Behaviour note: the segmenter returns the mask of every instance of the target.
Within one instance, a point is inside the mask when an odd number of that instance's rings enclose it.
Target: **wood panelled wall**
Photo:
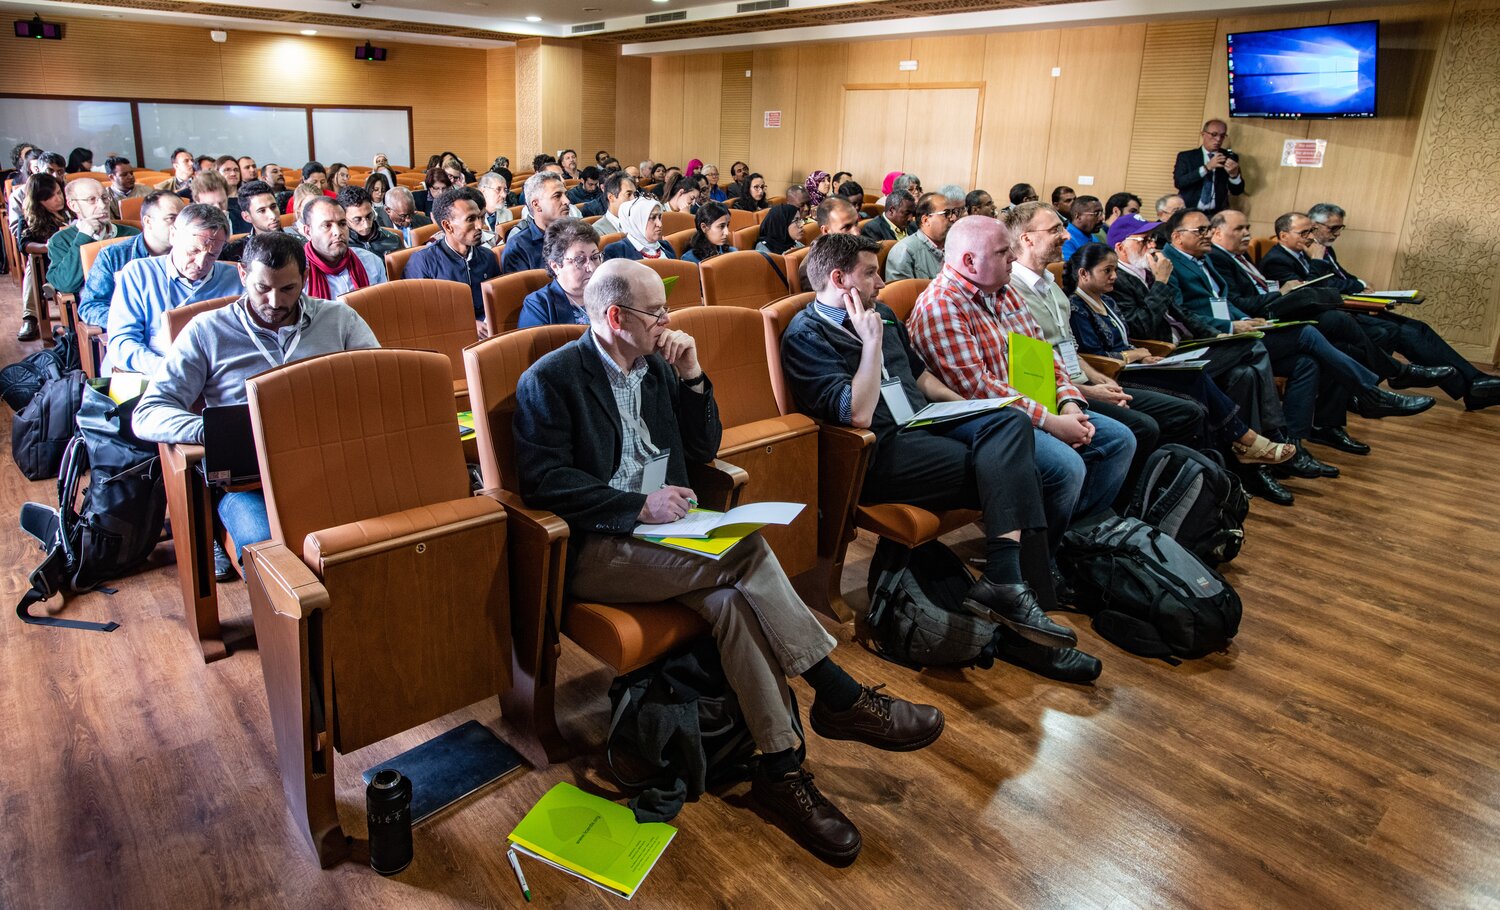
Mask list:
[[[1227,114],[1225,37],[1228,32],[1379,19],[1381,28],[1378,117],[1372,120],[1318,121],[1232,120],[1229,143],[1239,154],[1252,191],[1240,200],[1258,235],[1268,235],[1278,214],[1326,200],[1346,207],[1350,225],[1340,242],[1341,259],[1375,285],[1416,284],[1446,297],[1424,313],[1465,355],[1493,361],[1500,328],[1500,275],[1493,252],[1500,225],[1481,230],[1475,219],[1493,206],[1471,204],[1500,197],[1500,184],[1481,190],[1473,181],[1490,179],[1489,172],[1463,164],[1489,156],[1499,137],[1473,124],[1492,125],[1494,88],[1500,81],[1495,0],[1434,0],[1420,3],[1197,20],[763,48],[753,51],[748,160],[777,190],[817,169],[836,171],[842,162],[845,84],[984,83],[977,184],[1001,198],[1013,183],[1030,182],[1044,194],[1060,183],[1102,197],[1126,188],[1150,205],[1170,188],[1175,152],[1196,145],[1202,120]],[[730,53],[652,58],[651,155],[677,165],[694,156],[726,168],[723,112],[735,103],[723,94]],[[1490,275],[1478,294],[1442,291],[1438,284],[1472,267],[1446,257],[1455,232],[1484,259]],[[1280,152],[1288,138],[1327,139],[1327,158],[1321,169],[1280,167]],[[1451,217],[1433,218],[1422,207],[1441,197],[1454,205]],[[967,184],[967,175],[920,174],[929,189],[949,180]],[[927,129],[954,129],[956,141],[970,141],[967,125],[928,124]],[[854,174],[869,190],[879,186],[883,172]],[[765,128],[765,111],[781,111],[781,127]],[[880,123],[870,123],[871,145],[883,146]],[[1402,258],[1402,250],[1424,241],[1420,258]],[[1429,145],[1423,176],[1414,189],[1419,158]],[[917,59],[917,71],[900,71],[898,62]],[[1443,124],[1433,123],[1438,88]],[[1434,85],[1440,56],[1445,80]]]

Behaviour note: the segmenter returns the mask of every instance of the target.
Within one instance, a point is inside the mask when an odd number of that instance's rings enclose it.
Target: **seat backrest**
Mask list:
[[[100,252],[106,247],[133,239],[132,237],[119,236],[105,240],[95,241],[82,245],[79,249],[80,261],[83,275],[86,279],[93,264]]]
[[[411,246],[419,247],[423,245],[432,237],[442,229],[438,224],[430,224],[413,229]]]
[[[144,197],[129,197],[124,199],[120,200],[119,206],[121,218],[129,219],[140,220],[141,216],[141,211]]]
[[[196,315],[218,309],[234,302],[239,298],[230,296],[206,300],[168,310],[162,315],[169,342],[174,340]]]
[[[802,243],[809,246],[822,234],[822,227],[815,221],[808,221],[803,224]]]
[[[517,205],[508,207],[511,218],[511,222],[518,222],[522,220],[521,218],[522,214],[526,207],[522,205]]]
[[[758,221],[756,224],[733,231],[732,236],[732,246],[741,251],[753,251],[759,239],[760,225]]]
[[[1060,261],[1047,263],[1046,267],[1052,278],[1060,284],[1061,282],[1064,269],[1064,263]]]
[[[800,277],[801,264],[809,253],[811,245],[788,251],[783,257],[788,282],[791,286],[792,292],[799,293],[812,289],[802,287]]]
[[[884,206],[878,203],[872,203],[868,202],[860,207],[861,214],[872,220],[880,216],[884,210]]]
[[[1273,237],[1252,238],[1248,253],[1253,263],[1258,264],[1264,255],[1272,249],[1278,242],[1277,238]]]
[[[761,253],[752,250],[729,253],[714,257],[700,266],[705,304],[712,306],[740,306],[756,309],[768,302],[786,295],[790,289],[788,285]],[[786,273],[783,257],[771,255],[783,277]]]
[[[737,231],[760,224],[755,213],[740,209],[730,208],[730,225],[731,231]]]
[[[883,276],[887,257],[898,241],[893,240],[883,240],[879,242],[880,248],[877,255],[879,271]]]
[[[554,279],[544,268],[515,272],[482,282],[481,289],[486,325],[490,336],[513,331],[517,328],[525,297],[549,284]]]
[[[603,217],[602,213],[601,215],[586,216],[582,220],[587,224],[593,225]]]
[[[863,204],[878,204],[882,203],[884,197],[871,193],[867,192],[863,194]]]
[[[489,338],[465,349],[464,356],[484,486],[491,489],[500,488],[515,492],[520,491],[513,446],[512,419],[515,409],[515,390],[521,375],[540,358],[581,336],[586,327],[579,325],[552,325],[531,328]]]
[[[104,175],[90,171],[65,174],[65,182],[71,182],[81,179],[92,179],[102,184],[106,184],[108,179]]]
[[[669,245],[677,256],[681,257],[686,253],[696,232],[696,228],[688,230],[680,231],[669,234],[664,234],[662,240]]]
[[[763,319],[757,311],[739,307],[710,307],[704,306],[673,313],[670,323],[672,327],[685,332],[695,339],[699,362],[714,382],[714,397],[720,412],[722,424],[726,429],[778,416],[778,405],[771,384],[764,338]]]
[[[611,232],[613,233],[602,234],[599,241],[599,249],[602,250],[609,245],[625,238],[625,232]]]
[[[452,379],[463,380],[462,349],[479,338],[473,316],[472,295],[467,285],[453,281],[423,278],[381,283],[347,293],[340,299],[363,318],[383,348],[400,348],[436,351],[449,359]]]
[[[663,211],[662,216],[662,232],[664,236],[682,231],[695,229],[695,218],[693,214],[685,212]]]
[[[444,355],[426,351],[376,349],[340,352],[296,361],[260,374],[246,382],[272,539],[301,555],[307,534],[424,506],[430,506],[470,497],[469,482],[457,427],[450,364]]]
[[[783,415],[794,413],[796,409],[782,371],[780,352],[780,340],[790,321],[816,297],[811,291],[776,300],[760,309],[763,323],[764,341],[772,389],[779,412]]]
[[[394,281],[402,279],[406,263],[420,247],[409,247],[404,249],[392,251],[384,256],[388,279]]]
[[[642,263],[663,277],[675,276],[677,280],[667,295],[666,303],[669,310],[678,310],[683,308],[700,306],[703,302],[700,269],[697,263],[664,258],[652,259],[642,259]]]
[[[279,224],[282,229],[293,226],[296,222],[298,216],[294,213],[288,213],[278,216]]]
[[[768,216],[770,211],[770,207],[767,207],[757,210],[754,214],[757,224],[761,224]]]
[[[922,278],[900,279],[887,285],[878,293],[878,299],[892,309],[899,320],[906,322],[919,296],[928,286],[930,279]]]

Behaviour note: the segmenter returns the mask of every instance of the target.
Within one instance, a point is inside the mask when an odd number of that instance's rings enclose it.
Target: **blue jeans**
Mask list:
[[[1129,470],[1135,449],[1135,438],[1129,429],[1117,421],[1099,414],[1090,413],[1090,420],[1096,429],[1092,441],[1080,450],[1074,448],[1041,429],[1034,428],[1036,468],[1041,481],[1051,549],[1055,552],[1063,534],[1076,517],[1086,517],[1104,509],[1114,501]]]
[[[261,491],[230,491],[221,495],[217,507],[217,513],[234,546],[236,560],[244,564],[241,557],[244,546],[267,540],[271,537],[266,503]]]

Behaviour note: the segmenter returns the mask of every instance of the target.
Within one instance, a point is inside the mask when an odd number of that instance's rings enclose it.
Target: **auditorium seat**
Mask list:
[[[812,246],[808,245],[796,249],[790,250],[782,256],[785,263],[786,277],[792,294],[813,290],[801,286],[800,269]]]
[[[679,231],[669,234],[663,233],[662,241],[670,245],[675,254],[680,258],[686,253],[696,232],[696,228]]]
[[[664,278],[677,277],[676,281],[668,292],[666,302],[668,309],[674,311],[689,307],[697,307],[703,304],[700,268],[697,263],[673,259],[660,258],[640,260],[642,264],[650,268]]]
[[[664,236],[682,231],[695,229],[695,222],[693,214],[685,212],[662,211],[662,232]]]
[[[877,254],[878,266],[881,274],[883,275],[887,258],[890,252],[898,242],[894,240],[879,240],[880,248]]]
[[[297,215],[293,213],[279,215],[279,226],[284,229],[295,225],[297,220]]]
[[[383,348],[402,348],[434,351],[448,357],[451,368],[455,412],[468,409],[467,384],[462,357],[463,348],[479,339],[473,313],[472,294],[468,285],[453,281],[422,278],[383,283],[352,291],[342,296],[341,300],[361,315]]]
[[[412,229],[412,240],[409,245],[413,247],[420,247],[424,245],[441,230],[441,226],[437,224],[429,224]]]
[[[393,281],[402,280],[406,263],[416,251],[418,247],[406,247],[408,248],[393,251],[384,255],[388,280]]]
[[[105,343],[105,328],[84,323],[76,319],[76,300],[72,316],[76,325],[81,366],[87,376],[91,378],[97,377]],[[133,237],[115,237],[107,240],[90,242],[81,246],[79,250],[82,273],[86,280],[93,265],[99,254],[105,247],[118,243],[129,241]]]
[[[626,235],[624,232],[611,232],[613,233],[602,234],[599,243],[599,249],[602,250],[611,244],[624,239]]]
[[[287,364],[248,379],[247,390],[272,538],[246,548],[247,582],[285,800],[296,825],[325,869],[349,857],[351,843],[340,826],[335,790],[336,758],[509,691],[511,678],[511,564],[506,510],[491,497],[472,496],[452,408],[450,363],[439,353],[404,350],[363,350],[329,354]],[[372,390],[351,401],[348,389]]]
[[[487,333],[492,336],[516,330],[525,297],[549,284],[554,279],[544,268],[515,272],[490,279],[482,283],[481,290]]]
[[[808,221],[803,224],[802,243],[809,247],[822,233],[822,227],[815,221]]]
[[[730,228],[732,232],[758,225],[759,221],[756,217],[755,213],[735,208],[730,208]]]
[[[738,251],[753,251],[759,239],[760,223],[755,224],[732,232],[732,244]]]
[[[705,304],[712,306],[740,306],[757,309],[766,303],[784,296],[790,291],[783,258],[774,254],[763,255],[755,251],[738,251],[711,258],[700,266]]]
[[[1278,241],[1276,237],[1269,237],[1253,238],[1250,243],[1248,252],[1250,258],[1253,263],[1258,264],[1265,254],[1277,245]]]

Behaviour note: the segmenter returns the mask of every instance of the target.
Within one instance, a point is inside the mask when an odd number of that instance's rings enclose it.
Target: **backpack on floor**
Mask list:
[[[53,345],[32,353],[20,361],[0,369],[0,397],[16,412],[21,411],[48,381],[56,379],[81,368],[75,334],[70,331],[55,336]]]
[[[11,430],[13,460],[26,478],[35,481],[57,476],[63,459],[63,452],[77,433],[76,419],[83,397],[87,379],[82,371],[75,370],[59,377],[48,380],[13,418]]]
[[[1195,658],[1226,649],[1238,630],[1243,607],[1237,594],[1225,579],[1160,529],[1154,528],[1137,518],[1109,516],[1094,524],[1073,527],[1064,536],[1058,562],[1075,587],[1076,606],[1093,616],[1093,626],[1102,637],[1132,653],[1174,661],[1176,657]]]
[[[866,620],[865,645],[882,658],[911,668],[977,666],[985,669],[993,665],[997,625],[968,611],[962,604],[975,579],[961,558],[940,542],[934,540],[909,551],[896,543],[882,538],[872,556],[868,586],[870,605]]]
[[[1161,446],[1145,460],[1135,492],[1125,514],[1163,531],[1212,567],[1230,561],[1239,554],[1244,539],[1243,525],[1249,510],[1249,498],[1238,478],[1225,467],[1222,457],[1217,452],[1196,450],[1176,443]]]
[[[139,566],[149,555],[160,537],[166,512],[166,497],[157,447],[135,437],[130,421],[137,399],[118,405],[102,392],[85,383],[77,420],[77,432],[65,448],[58,476],[58,507],[26,502],[20,516],[21,528],[39,541],[47,556],[30,575],[30,584],[16,610],[26,623],[112,632],[117,625],[32,616],[29,608],[57,594],[84,593]],[[83,487],[85,472],[89,483]]]

